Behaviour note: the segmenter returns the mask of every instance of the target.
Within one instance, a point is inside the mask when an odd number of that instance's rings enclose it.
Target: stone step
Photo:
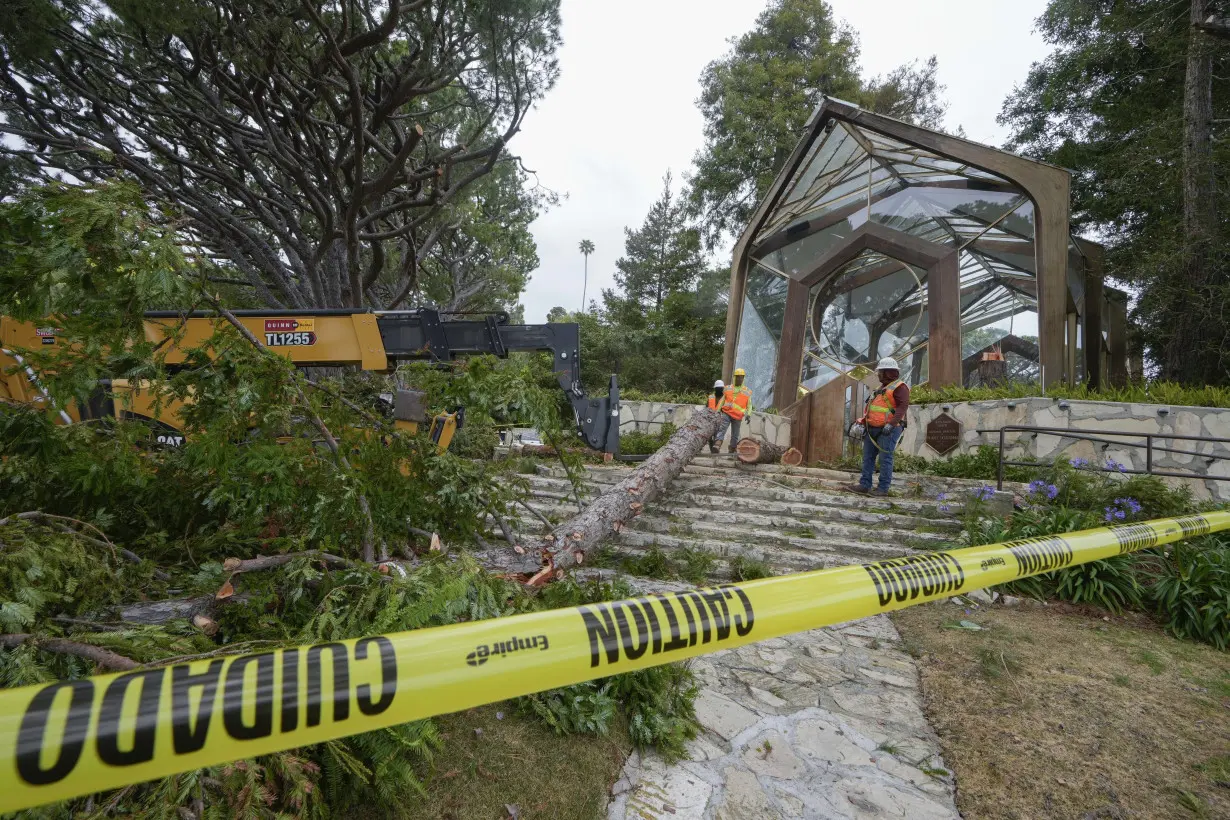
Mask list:
[[[771,545],[808,551],[834,551],[827,545],[837,543],[844,551],[878,559],[898,557],[904,551],[941,548],[950,542],[942,539],[924,541],[915,534],[910,540],[900,539],[896,541],[864,538],[858,529],[828,524],[817,524],[810,530],[791,530],[761,529],[745,524],[725,524],[669,518],[652,512],[636,517],[630,528],[636,530],[736,543]]]
[[[916,500],[907,498],[866,496],[848,492],[836,492],[831,490],[790,487],[748,476],[708,479],[685,474],[674,481],[668,489],[664,500],[668,502],[678,498],[709,499],[706,504],[729,505],[732,498],[737,496],[742,504],[755,504],[759,501],[814,506],[819,514],[834,510],[841,510],[873,516],[879,514],[904,514],[926,519],[951,518],[963,510],[961,503]],[[561,470],[546,468],[538,475],[526,476],[531,489],[556,495],[571,494],[571,486]],[[610,471],[589,473],[586,486],[590,492],[601,491],[619,482],[624,476]],[[941,502],[948,510],[940,510]]]
[[[817,554],[839,557],[836,565],[882,560],[918,552],[915,546],[860,540],[845,533],[819,533],[810,538],[776,531],[760,532],[746,528],[696,522],[682,523],[653,513],[640,516],[613,537],[612,544],[631,543],[635,545],[651,546],[656,543],[664,549],[688,548],[703,550],[725,558],[727,554],[741,554],[767,552],[805,557]],[[540,537],[545,529],[541,522],[528,514],[510,520],[510,524],[518,534],[528,540]],[[637,533],[630,541],[620,538],[627,533]],[[495,523],[488,519],[488,526]]]
[[[702,453],[686,466],[684,470],[709,471],[746,472],[782,475],[845,482],[857,477],[857,472],[809,467],[795,467],[777,464],[745,465],[732,458],[718,457]],[[988,484],[994,484],[994,480],[956,478],[925,474],[894,472],[894,482],[900,481],[912,483],[919,482],[958,491],[963,489],[976,490]],[[1021,491],[1027,486],[1022,483],[1005,481],[1004,490]]]
[[[676,534],[685,534],[747,542],[764,541],[795,546],[820,539],[838,539],[845,542],[862,542],[879,552],[881,546],[889,552],[883,557],[893,557],[904,547],[912,549],[940,549],[948,546],[954,541],[955,533],[935,533],[880,525],[870,526],[823,519],[765,515],[751,512],[741,505],[736,509],[697,508],[673,504],[652,503],[628,525],[634,528]],[[575,506],[570,507],[553,498],[544,504],[542,499],[534,499],[529,502],[534,509],[555,521],[563,521],[575,514]],[[533,521],[541,528],[541,522],[529,517]]]
[[[770,545],[695,539],[681,536],[625,529],[614,535],[610,542],[617,554],[637,556],[656,548],[668,554],[687,549],[709,553],[720,562],[720,567],[728,573],[730,561],[737,557],[763,562],[769,566],[775,574],[781,574],[839,567],[880,559],[887,556],[862,556],[845,552],[841,544],[830,543],[831,550],[809,550]],[[897,556],[910,553],[898,550]]]
[[[825,523],[871,527],[875,533],[881,528],[952,536],[962,529],[962,522],[948,518],[938,518],[894,512],[878,512],[845,507],[770,500],[746,496],[737,490],[724,496],[690,492],[668,495],[649,504],[650,511],[702,520],[708,519],[734,522],[733,516],[752,515],[769,520],[757,520],[755,525],[797,529]],[[576,514],[575,502],[563,481],[557,486],[542,486],[534,488],[532,496],[544,504],[558,507],[558,513],[566,517]]]
[[[701,455],[684,467],[683,476],[718,478],[735,476],[756,477],[793,485],[839,489],[858,481],[858,473],[820,468],[792,467],[780,465],[744,465],[734,460]],[[894,490],[904,496],[933,499],[941,493],[956,496],[994,485],[994,481],[988,481],[903,473],[895,473],[894,478]],[[593,475],[615,475],[622,479],[631,468],[626,465],[586,465],[586,471]],[[1016,493],[1024,492],[1025,484],[1005,482],[1004,490]],[[562,474],[558,467],[539,465],[539,469],[552,469]]]

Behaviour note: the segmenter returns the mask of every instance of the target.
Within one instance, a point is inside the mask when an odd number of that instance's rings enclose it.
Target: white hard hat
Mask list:
[[[883,357],[878,363],[876,367],[877,371],[886,370],[900,370],[897,361],[891,357]]]
[[[724,380],[719,379],[717,380],[716,380],[714,384],[714,388],[724,387],[725,385],[723,381]]]

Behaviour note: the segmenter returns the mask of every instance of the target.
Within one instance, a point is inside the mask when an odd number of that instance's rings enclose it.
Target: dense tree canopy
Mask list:
[[[946,108],[940,97],[943,90],[936,78],[937,64],[934,56],[924,64],[905,64],[883,78],[864,79],[860,74],[858,35],[834,17],[831,7],[823,0],[772,0],[751,31],[732,41],[732,48],[725,56],[709,64],[701,77],[702,93],[698,102],[705,121],[705,145],[696,157],[691,191],[692,205],[703,216],[705,236],[711,245],[724,236],[739,233],[801,137],[801,130],[823,94],[849,100],[880,113],[928,126],[939,126]]]
[[[1190,49],[1196,47],[1222,67],[1230,51],[1230,42],[1197,35],[1189,19],[1190,3],[1165,0],[1113,3],[1096,0],[1052,0],[1037,25],[1055,51],[1035,67],[1004,105],[1001,121],[1013,129],[1009,147],[1073,170],[1073,217],[1077,227],[1092,233],[1107,244],[1109,273],[1140,292],[1133,317],[1144,345],[1163,377],[1183,381],[1225,382],[1230,376],[1230,318],[1225,314],[1230,295],[1225,266],[1230,259],[1230,230],[1216,218],[1208,254],[1209,281],[1194,284],[1187,274],[1184,217],[1184,102]],[[1212,71],[1211,88],[1213,132],[1208,207],[1225,215],[1227,202],[1225,171],[1230,152],[1224,137],[1224,123],[1230,121],[1230,82],[1223,71]]]
[[[246,284],[262,303],[284,307],[357,306],[399,307],[420,300],[424,286],[446,304],[470,304],[489,286],[475,284],[473,274],[506,264],[479,260],[472,248],[491,207],[511,208],[522,224],[526,203],[508,189],[519,177],[508,170],[488,189],[475,193],[474,185],[510,159],[505,148],[530,108],[555,82],[559,0],[304,0],[300,3],[194,2],[18,0],[0,12],[0,122],[8,173],[88,182],[123,174],[137,180],[148,195],[172,205],[186,219],[189,236],[230,269],[226,276]],[[446,287],[423,281],[419,270],[434,258],[437,276],[453,279]],[[533,251],[513,249],[514,287]]]

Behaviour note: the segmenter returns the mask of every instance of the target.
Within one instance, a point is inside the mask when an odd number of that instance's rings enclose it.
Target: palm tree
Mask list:
[[[582,240],[579,245],[579,249],[585,258],[585,276],[583,286],[583,295],[581,308],[581,312],[584,313],[586,309],[586,301],[585,301],[587,289],[588,267],[588,256],[595,251],[595,247],[591,240]]]

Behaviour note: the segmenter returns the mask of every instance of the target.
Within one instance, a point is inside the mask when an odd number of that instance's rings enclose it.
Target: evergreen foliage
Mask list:
[[[1051,0],[1037,22],[1038,30],[1054,48],[1006,101],[999,121],[1012,129],[1008,147],[1072,170],[1073,218],[1078,229],[1090,231],[1106,244],[1108,274],[1140,291],[1132,316],[1142,344],[1159,367],[1161,378],[1193,385],[1226,383],[1230,376],[1230,324],[1222,307],[1230,301],[1230,279],[1225,275],[1230,239],[1224,219],[1218,222],[1208,250],[1212,277],[1204,284],[1186,279],[1184,208],[1184,105],[1189,49],[1199,49],[1221,66],[1230,52],[1230,40],[1201,37],[1189,20],[1189,4],[1158,0],[1111,4],[1101,0]],[[1230,117],[1230,87],[1224,71],[1214,71],[1211,81],[1213,136],[1211,143],[1213,173],[1217,180],[1209,207],[1224,213],[1228,204],[1224,173],[1230,154],[1223,128]]]

